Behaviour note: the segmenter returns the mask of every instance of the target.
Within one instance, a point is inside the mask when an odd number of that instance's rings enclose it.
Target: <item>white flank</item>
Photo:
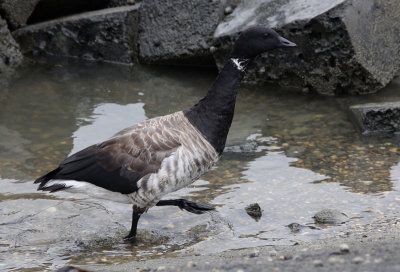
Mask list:
[[[88,195],[95,198],[101,199],[108,200],[121,203],[130,204],[132,203],[128,195],[125,195],[118,192],[113,192],[92,184],[87,182],[71,180],[51,180],[46,183],[45,188],[55,184],[62,184],[67,187],[71,187],[61,190],[70,193],[80,193]]]

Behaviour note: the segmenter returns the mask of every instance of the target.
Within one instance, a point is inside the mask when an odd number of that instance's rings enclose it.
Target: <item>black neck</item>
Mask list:
[[[205,137],[213,146],[220,155],[223,151],[227,136],[232,120],[234,113],[237,92],[241,81],[244,75],[245,68],[249,61],[250,60],[229,59],[224,66],[205,97],[201,100],[189,110],[184,111],[185,115],[188,119]]]

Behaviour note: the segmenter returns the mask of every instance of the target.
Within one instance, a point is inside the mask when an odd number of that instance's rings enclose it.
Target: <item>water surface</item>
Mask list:
[[[201,215],[194,215],[172,207],[155,207],[142,217],[139,224],[138,243],[134,245],[123,243],[122,238],[129,232],[131,216],[130,206],[66,193],[49,194],[37,192],[32,180],[54,168],[67,156],[89,145],[102,141],[121,129],[146,119],[188,108],[203,96],[215,77],[215,72],[175,68],[137,67],[133,68],[108,64],[92,64],[60,62],[52,64],[35,64],[21,70],[18,76],[1,92],[0,107],[0,270],[49,271],[67,264],[108,264],[197,253],[202,254],[263,245],[290,244],[321,238],[342,235],[367,225],[382,226],[399,218],[400,197],[399,193],[400,165],[399,138],[377,137],[363,137],[355,129],[349,119],[346,109],[347,105],[372,101],[392,101],[400,99],[400,81],[396,81],[378,95],[350,98],[331,98],[302,94],[298,91],[269,86],[258,88],[244,85],[239,92],[235,115],[224,155],[215,168],[190,187],[171,194],[168,198],[185,198],[216,206],[216,211]],[[325,208],[333,208],[345,213],[349,219],[346,223],[334,226],[321,226],[314,223],[312,215]],[[259,221],[252,218],[243,209],[248,205],[257,202],[264,211]],[[308,227],[295,234],[286,226],[295,222]]]

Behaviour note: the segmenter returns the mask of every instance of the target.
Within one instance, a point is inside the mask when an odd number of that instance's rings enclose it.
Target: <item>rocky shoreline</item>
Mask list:
[[[47,0],[16,1],[0,0],[0,16],[8,22],[0,24],[2,39],[0,73],[7,67],[11,68],[21,63],[21,52],[27,56],[57,56],[77,58],[89,61],[106,61],[132,65],[136,63],[172,65],[220,67],[225,60],[234,40],[243,29],[255,25],[265,25],[275,29],[284,36],[297,43],[298,47],[290,51],[277,50],[258,58],[246,77],[247,83],[258,84],[273,82],[288,86],[293,86],[326,95],[363,94],[376,92],[386,86],[400,70],[400,3],[395,0],[338,0],[326,2],[302,0],[278,1],[261,1],[217,0],[205,2],[201,0],[179,1],[166,1],[156,0],[138,1],[128,0],[120,1],[114,0],[88,1],[83,4],[79,1],[60,1],[56,6]]]

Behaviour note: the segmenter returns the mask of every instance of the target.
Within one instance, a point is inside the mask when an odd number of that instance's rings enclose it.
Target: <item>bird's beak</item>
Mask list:
[[[278,37],[280,38],[278,38],[280,42],[281,47],[293,47],[298,46],[295,43],[291,42],[288,40],[280,36]]]

